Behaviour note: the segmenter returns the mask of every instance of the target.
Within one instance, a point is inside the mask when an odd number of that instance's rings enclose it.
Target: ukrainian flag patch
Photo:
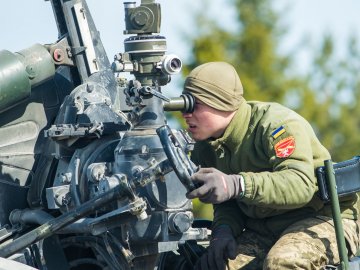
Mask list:
[[[271,135],[274,139],[278,138],[278,137],[284,133],[285,133],[286,130],[285,130],[284,126],[281,126],[274,131],[273,132]]]

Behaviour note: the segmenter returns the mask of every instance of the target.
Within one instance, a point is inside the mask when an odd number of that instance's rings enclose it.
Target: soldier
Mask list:
[[[209,247],[197,263],[196,269],[225,269],[226,265],[231,269],[318,269],[327,264],[339,264],[339,259],[330,206],[322,202],[317,194],[318,189],[314,169],[323,165],[324,160],[330,159],[329,153],[319,141],[309,123],[295,112],[277,103],[246,101],[243,96],[243,89],[239,76],[232,65],[222,62],[211,62],[199,66],[190,73],[185,82],[184,93],[190,93],[196,98],[195,112],[182,114],[196,143],[191,159],[202,168],[191,178],[201,186],[187,195],[188,199],[199,198],[202,202],[214,204],[214,219],[212,225],[212,236]],[[357,196],[353,195],[341,201],[344,230],[350,256],[354,255],[359,245],[357,218]]]

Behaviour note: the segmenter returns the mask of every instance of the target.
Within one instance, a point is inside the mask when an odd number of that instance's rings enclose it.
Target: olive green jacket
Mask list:
[[[251,102],[243,102],[228,126],[223,136],[215,140],[197,142],[192,153],[192,160],[202,167],[214,167],[227,174],[239,174],[244,177],[245,192],[232,200],[214,206],[214,216],[213,227],[223,224],[230,225],[236,236],[247,226],[260,231],[268,230],[275,234],[279,233],[289,225],[297,220],[316,215],[330,215],[330,208],[325,206],[317,194],[318,189],[317,182],[314,172],[316,168],[323,165],[324,160],[330,159],[329,152],[322,146],[309,123],[295,112],[277,103]],[[355,219],[357,214],[356,204],[357,196],[353,196],[342,203],[343,217]],[[278,145],[290,141],[294,142],[289,147]]]

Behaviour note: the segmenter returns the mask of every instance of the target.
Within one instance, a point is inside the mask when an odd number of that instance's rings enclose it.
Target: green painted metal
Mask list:
[[[16,55],[8,51],[4,50],[0,52],[0,112],[14,105],[19,101],[24,99],[30,95],[31,87],[30,80],[28,79],[28,75],[25,69],[23,64]]]
[[[44,46],[39,44],[36,44],[31,47],[15,53],[5,50],[0,51],[0,112],[8,109],[30,96],[31,92],[31,87],[39,84],[52,77],[55,73],[55,67],[50,54]]]
[[[326,160],[324,163],[325,167],[328,185],[329,190],[330,194],[330,199],[335,229],[340,260],[340,266],[342,270],[349,270],[349,263],[343,228],[340,208],[336,185],[335,172],[333,166],[332,160]]]
[[[55,65],[53,59],[48,50],[44,45],[39,44],[35,44],[28,48],[22,50],[16,53],[17,57],[21,60],[29,77],[30,81],[32,87],[42,83],[55,75]]]

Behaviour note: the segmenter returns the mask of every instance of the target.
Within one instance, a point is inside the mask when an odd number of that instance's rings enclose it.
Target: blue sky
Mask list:
[[[360,0],[303,0],[299,1],[289,0],[275,0],[276,7],[283,11],[283,24],[288,26],[288,33],[284,38],[282,45],[285,51],[295,47],[301,48],[301,43],[305,39],[312,48],[317,46],[321,37],[325,32],[331,33],[337,40],[336,46],[341,51],[350,33],[355,33],[360,39],[360,18],[358,14],[360,9]],[[57,40],[57,31],[53,17],[51,3],[43,0],[17,0],[3,1],[0,11],[0,22],[1,28],[0,49],[6,49],[12,51],[17,51],[30,46],[35,43],[51,43]],[[231,28],[231,22],[234,16],[232,9],[227,4],[229,0],[218,0],[208,1],[208,5],[204,7],[199,6],[202,1],[190,0],[158,0],[162,8],[162,33],[167,39],[169,53],[174,53],[184,60],[188,59],[190,48],[183,38],[183,33],[190,33],[194,25],[191,10],[198,8],[209,14],[225,27]],[[114,54],[123,51],[123,37],[122,32],[124,28],[123,1],[117,0],[89,0],[87,1],[107,52],[110,60]],[[298,66],[302,66],[308,61],[306,53],[298,51]],[[175,77],[174,80],[182,80]]]
[[[289,31],[286,40],[290,45],[296,43],[306,32],[311,40],[316,41],[323,32],[329,31],[337,37],[340,45],[351,31],[356,32],[360,37],[360,17],[358,13],[360,9],[360,0],[303,0],[299,1],[283,0],[276,0],[276,6],[282,8],[288,6],[282,20],[289,25]],[[50,3],[43,0],[16,0],[6,1],[2,0],[6,3],[1,4],[0,15],[1,32],[0,49],[17,50],[27,47],[36,42],[45,43],[50,43],[57,39],[57,33]],[[167,37],[169,50],[185,56],[188,52],[188,48],[179,33],[185,32],[190,33],[193,26],[193,19],[191,15],[191,10],[200,6],[197,0],[158,0],[162,8],[162,34]],[[123,11],[123,1],[117,0],[87,0],[88,4],[100,32],[107,51],[111,55],[122,49]],[[228,5],[228,0],[213,0],[210,6],[201,7],[208,13],[213,15],[222,25],[230,27],[233,14]]]

